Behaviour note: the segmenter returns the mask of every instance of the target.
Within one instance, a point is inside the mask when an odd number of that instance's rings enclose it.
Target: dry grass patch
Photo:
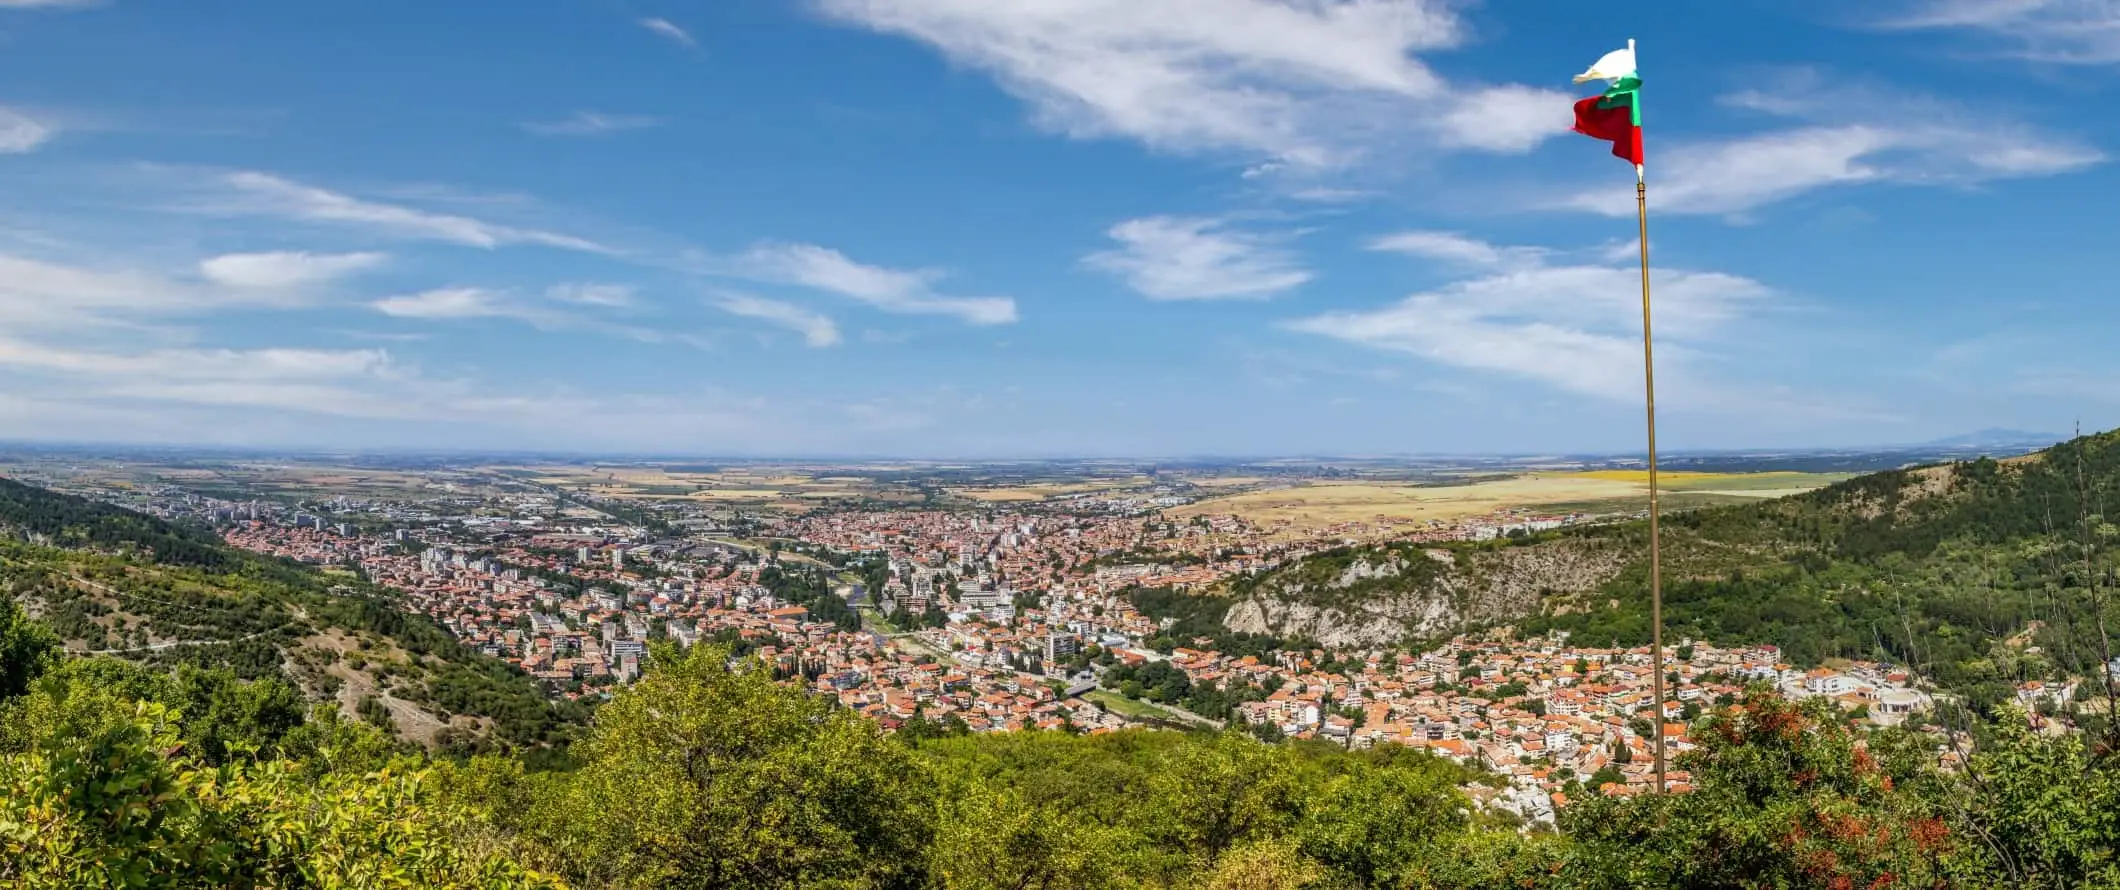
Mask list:
[[[1175,517],[1232,513],[1260,523],[1287,522],[1299,527],[1318,527],[1365,521],[1395,525],[1467,519],[1509,509],[1601,504],[1614,511],[1644,507],[1648,494],[1646,471],[1620,471],[1536,474],[1458,485],[1421,486],[1391,483],[1332,483],[1299,485],[1212,498],[1166,512]],[[1778,473],[1751,474],[1682,472],[1659,474],[1659,485],[1667,492],[1749,498],[1764,498],[1804,492],[1847,477],[1836,474]]]

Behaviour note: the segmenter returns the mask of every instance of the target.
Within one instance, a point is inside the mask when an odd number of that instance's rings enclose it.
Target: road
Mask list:
[[[242,642],[274,632],[272,631],[258,631],[244,636],[231,639],[176,641],[167,641],[138,647],[119,649],[85,650],[67,649],[68,654],[79,656],[102,655],[118,655],[131,653],[157,651],[184,646],[195,646]]]

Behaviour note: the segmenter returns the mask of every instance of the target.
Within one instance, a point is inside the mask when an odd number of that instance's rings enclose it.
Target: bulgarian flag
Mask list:
[[[1630,39],[1627,48],[1608,53],[1583,73],[1573,77],[1576,83],[1604,79],[1611,85],[1602,95],[1581,99],[1574,104],[1576,132],[1613,143],[1612,154],[1637,166],[1644,162],[1639,95],[1641,81],[1636,66],[1634,41]]]

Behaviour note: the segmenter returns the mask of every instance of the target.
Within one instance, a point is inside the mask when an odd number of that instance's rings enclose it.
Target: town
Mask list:
[[[1769,642],[1719,646],[1684,639],[1666,648],[1669,688],[1663,714],[1654,713],[1649,648],[1621,648],[1557,634],[1518,640],[1505,628],[1438,641],[1426,649],[1330,650],[1300,641],[1233,638],[1228,652],[1211,636],[1171,637],[1172,619],[1149,616],[1135,602],[1148,589],[1201,595],[1216,584],[1343,543],[1329,536],[1296,541],[1231,515],[1165,520],[1153,502],[1076,500],[1070,507],[822,512],[790,517],[742,517],[743,539],[705,522],[655,533],[574,499],[540,494],[385,504],[341,497],[301,506],[223,499],[167,488],[118,497],[162,517],[212,523],[233,546],[362,575],[441,624],[464,644],[521,667],[556,697],[599,697],[639,676],[655,643],[724,645],[894,730],[920,720],[981,733],[1036,728],[1098,733],[1136,726],[1240,726],[1266,739],[1316,739],[1353,749],[1399,744],[1479,766],[1509,781],[1482,803],[1543,823],[1574,794],[1635,795],[1652,788],[1651,752],[1657,732],[1673,754],[1689,749],[1688,724],[1706,709],[1735,701],[1750,684],[1771,683],[1793,698],[1827,697],[1855,719],[1888,726],[1931,708],[1931,693],[1904,670],[1865,661],[1799,671]],[[1510,510],[1400,534],[1413,541],[1485,540],[1596,519]],[[2027,702],[2068,693],[2029,686],[2019,693]]]

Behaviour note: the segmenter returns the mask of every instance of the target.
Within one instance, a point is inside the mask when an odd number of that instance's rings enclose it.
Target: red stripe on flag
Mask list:
[[[1632,124],[1631,108],[1623,104],[1616,107],[1604,108],[1598,107],[1606,99],[1602,95],[1580,99],[1574,106],[1575,116],[1574,131],[1613,143],[1612,154],[1633,164],[1643,164],[1642,138],[1640,128]]]

